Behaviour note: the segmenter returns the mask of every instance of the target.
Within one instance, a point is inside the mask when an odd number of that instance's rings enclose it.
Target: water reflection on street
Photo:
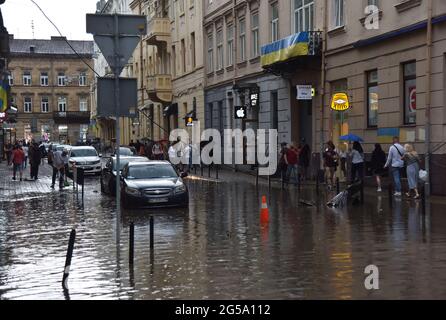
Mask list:
[[[283,190],[274,187],[270,191],[263,186],[256,190],[255,184],[246,181],[218,182],[195,179],[187,180],[191,198],[189,209],[125,210],[117,225],[114,199],[100,194],[98,181],[92,177],[87,184],[83,209],[72,190],[51,192],[43,197],[30,197],[24,200],[2,202],[0,206],[0,299],[274,299],[315,299],[446,298],[446,219],[444,206],[432,204],[423,214],[420,202],[402,200],[393,202],[392,211],[386,196],[366,195],[366,205],[341,209],[326,209],[326,192],[304,189],[300,193],[294,188]],[[77,235],[69,280],[69,291],[62,290],[61,282],[70,228],[76,228]],[[367,291],[364,286],[364,268],[370,264],[378,265],[380,273],[380,291]],[[260,200],[262,195],[267,195],[271,221],[265,225],[259,224]],[[135,226],[135,259],[133,267],[129,266],[129,226],[132,221]],[[150,215],[155,218],[155,249],[150,251]]]

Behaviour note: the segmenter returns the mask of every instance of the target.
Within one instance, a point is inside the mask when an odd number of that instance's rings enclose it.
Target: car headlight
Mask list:
[[[186,187],[184,184],[182,185],[177,186],[174,190],[174,194],[178,194],[185,193],[186,191]]]
[[[140,196],[141,194],[139,190],[139,189],[136,188],[126,187],[126,189],[125,189],[127,194],[134,196]]]

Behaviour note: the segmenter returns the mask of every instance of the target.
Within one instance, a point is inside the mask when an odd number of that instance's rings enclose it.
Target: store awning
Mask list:
[[[178,114],[178,104],[176,103],[168,105],[164,108],[163,113],[164,117],[168,117],[173,114]]]
[[[262,67],[266,66],[271,65],[278,62],[282,62],[294,57],[309,55],[309,48],[310,36],[309,32],[299,32],[301,33],[294,34],[288,37],[274,42],[261,47],[261,61]]]

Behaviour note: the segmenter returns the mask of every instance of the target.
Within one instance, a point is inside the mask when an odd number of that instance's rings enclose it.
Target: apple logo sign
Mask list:
[[[236,109],[236,118],[239,119],[243,119],[247,116],[246,115],[244,107],[241,106]]]

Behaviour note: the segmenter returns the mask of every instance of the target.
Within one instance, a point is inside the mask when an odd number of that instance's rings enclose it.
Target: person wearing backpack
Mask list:
[[[390,169],[394,182],[395,191],[394,196],[397,197],[401,197],[401,192],[402,188],[401,181],[401,171],[404,167],[404,162],[402,159],[405,153],[403,146],[399,142],[399,137],[393,137],[393,143],[389,149],[387,161],[384,168],[390,168]]]

